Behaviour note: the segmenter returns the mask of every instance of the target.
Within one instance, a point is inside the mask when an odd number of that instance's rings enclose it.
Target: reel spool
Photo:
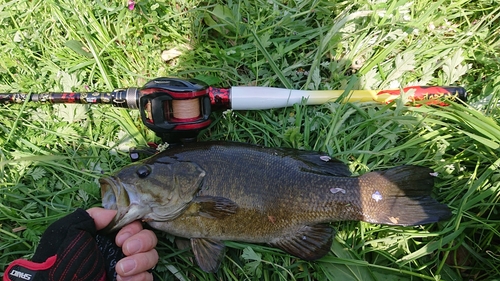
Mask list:
[[[187,80],[172,78],[157,78],[147,83],[139,92],[139,108],[143,123],[165,141],[171,143],[191,141],[195,140],[199,131],[209,126],[211,122],[209,118],[211,111],[211,104],[207,85],[197,80]]]

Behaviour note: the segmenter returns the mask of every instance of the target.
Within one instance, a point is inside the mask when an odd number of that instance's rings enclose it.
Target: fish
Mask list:
[[[450,208],[431,197],[436,174],[430,168],[412,165],[404,165],[385,170],[369,172],[355,178],[344,163],[320,152],[281,148],[272,148],[243,143],[223,142],[200,142],[174,147],[139,162],[135,162],[100,180],[103,208],[117,210],[118,212],[106,231],[112,232],[135,220],[142,220],[155,229],[189,239],[196,262],[205,272],[217,272],[225,254],[224,241],[236,241],[267,244],[307,261],[319,259],[330,252],[334,231],[329,222],[342,221],[361,221],[378,224],[409,226],[433,223],[448,219],[451,215]]]

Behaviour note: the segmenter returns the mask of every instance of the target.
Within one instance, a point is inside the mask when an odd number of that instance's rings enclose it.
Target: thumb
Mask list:
[[[112,221],[115,216],[117,212],[116,210],[109,210],[101,208],[95,207],[87,210],[87,212],[93,219],[97,230],[100,230],[104,228]]]

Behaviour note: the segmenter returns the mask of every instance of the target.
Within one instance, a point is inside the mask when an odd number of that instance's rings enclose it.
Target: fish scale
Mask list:
[[[216,272],[224,255],[224,240],[241,241],[255,243],[266,243],[306,260],[318,259],[328,253],[332,242],[333,231],[328,222],[348,220],[359,220],[375,223],[394,225],[417,225],[435,222],[448,218],[450,214],[449,208],[430,197],[434,180],[432,170],[424,167],[407,165],[383,171],[370,172],[358,177],[353,177],[345,164],[317,152],[278,148],[269,148],[240,143],[224,142],[204,142],[171,148],[141,162],[134,163],[122,169],[110,177],[100,179],[104,204],[106,208],[119,210],[109,230],[115,230],[137,218],[146,221],[154,228],[189,239],[197,262],[202,269],[208,272]]]

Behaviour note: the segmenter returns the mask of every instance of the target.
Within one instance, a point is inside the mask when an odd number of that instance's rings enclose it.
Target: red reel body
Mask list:
[[[144,87],[139,90],[139,107],[143,123],[149,128],[155,132],[165,141],[170,142],[196,138],[199,131],[209,126],[211,122],[209,118],[211,111],[211,104],[207,85],[198,80],[187,80],[172,78],[158,78],[148,82]]]

